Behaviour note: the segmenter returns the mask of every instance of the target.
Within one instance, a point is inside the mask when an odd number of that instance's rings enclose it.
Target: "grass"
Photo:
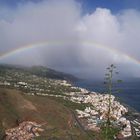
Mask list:
[[[59,97],[48,97],[51,99],[56,100],[54,101],[59,102],[64,105],[64,106],[69,108],[73,110],[77,109],[82,110],[84,110],[86,107],[87,106],[89,105],[84,103],[82,104],[73,102],[69,100],[64,100],[63,98]]]
[[[65,101],[65,100],[53,98],[44,97],[40,96],[30,96],[22,94],[22,92],[16,90],[10,89],[6,89],[0,88],[0,136],[2,137],[4,134],[4,130],[10,128],[17,126],[17,122],[24,121],[35,121],[38,123],[47,123],[44,127],[45,131],[42,133],[42,137],[39,137],[36,139],[45,140],[51,139],[66,140],[72,139],[77,140],[89,140],[89,136],[85,133],[78,128],[80,127],[75,126],[75,121],[70,110],[71,109],[79,108],[80,109],[85,107],[83,106],[79,106],[79,104],[74,103]]]

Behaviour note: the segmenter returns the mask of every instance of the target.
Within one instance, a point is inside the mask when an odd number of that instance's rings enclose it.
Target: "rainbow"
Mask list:
[[[122,58],[123,58],[129,62],[131,62],[140,66],[140,60],[131,55],[130,55],[119,50],[108,46],[104,45],[94,42],[90,41],[85,41],[87,42],[83,42],[83,45],[92,47],[93,46],[98,47],[96,48],[100,48],[106,50],[106,51],[111,53],[112,54],[117,54],[118,56],[122,56]],[[122,59],[121,61],[123,61]]]
[[[0,61],[4,60],[5,59],[11,57],[9,56],[14,56],[22,52],[31,50],[32,49],[44,47],[49,46],[66,45],[67,43],[68,42],[64,42],[56,41],[50,42],[46,41],[48,42],[43,42],[32,44],[25,45],[14,49],[4,53],[0,54]],[[93,47],[94,45],[94,47],[103,49],[113,54],[117,54],[117,55],[121,56],[127,60],[140,66],[140,60],[139,60],[134,57],[130,55],[125,53],[118,50],[104,45],[91,41],[83,41],[81,44],[84,46]]]
[[[47,42],[40,42],[42,43],[29,44],[16,48],[15,48],[12,50],[5,52],[1,54],[0,55],[0,60],[4,60],[4,59],[9,57],[12,56],[13,56],[22,52],[30,50],[35,48],[39,48],[44,47],[49,45],[49,43]],[[55,41],[54,44],[56,44]]]

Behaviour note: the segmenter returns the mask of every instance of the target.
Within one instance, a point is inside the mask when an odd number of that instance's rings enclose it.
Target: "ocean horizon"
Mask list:
[[[135,109],[136,111],[140,112],[140,81],[138,80],[134,80],[130,81],[124,82],[120,84],[113,88],[116,89],[120,89],[120,91],[121,92],[117,93],[112,94],[115,95],[122,103],[126,104],[131,107]],[[75,82],[74,85],[80,87],[87,89],[87,90],[99,93],[102,93],[100,94],[107,92],[107,90],[104,85],[103,82],[99,81],[85,80],[80,80],[82,81]]]

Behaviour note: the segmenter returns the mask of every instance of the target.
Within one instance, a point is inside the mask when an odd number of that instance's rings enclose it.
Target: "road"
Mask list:
[[[81,131],[87,135],[89,136],[87,137],[91,138],[89,140],[97,140],[95,138],[93,139],[94,135],[89,134],[88,131],[86,131],[84,127],[79,120],[77,116],[73,110],[70,110],[72,114],[73,118],[77,125],[80,129]]]

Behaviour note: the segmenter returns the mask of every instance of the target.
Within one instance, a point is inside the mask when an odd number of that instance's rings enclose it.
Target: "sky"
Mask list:
[[[102,78],[104,76],[106,67],[111,64],[115,64],[123,77],[136,77],[140,78],[140,27],[140,0],[0,0],[0,63],[16,64],[32,66],[33,65],[43,65],[61,71],[73,74],[81,78],[92,79]]]

